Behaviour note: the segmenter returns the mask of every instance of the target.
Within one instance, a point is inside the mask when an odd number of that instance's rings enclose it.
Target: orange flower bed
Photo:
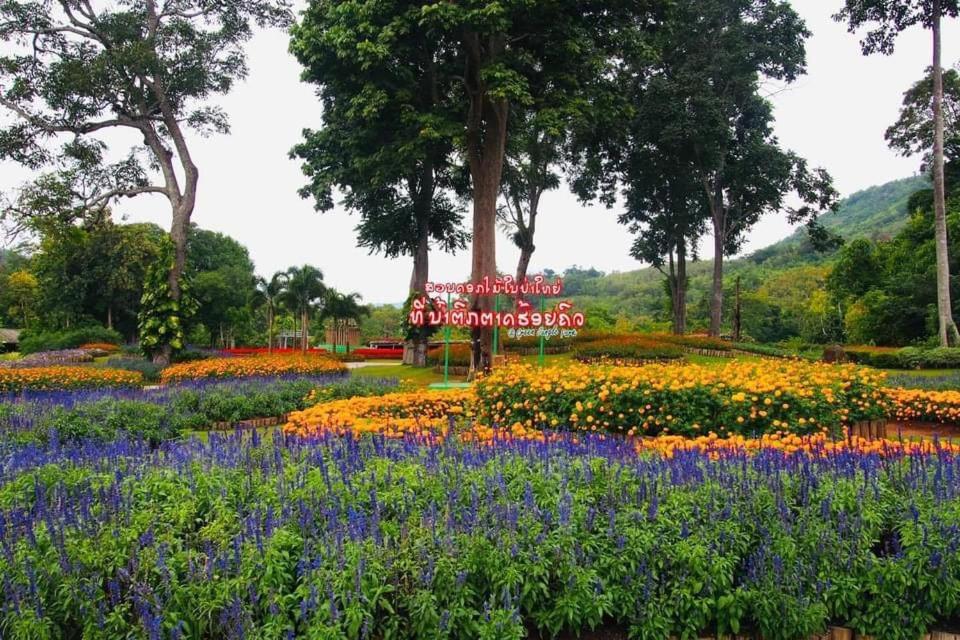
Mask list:
[[[90,351],[101,351],[111,353],[119,351],[120,347],[117,345],[110,343],[100,342],[84,343],[77,348]]]
[[[223,378],[262,377],[289,375],[320,375],[347,372],[344,364],[328,356],[318,354],[304,356],[300,355],[294,356],[286,355],[225,358],[213,358],[178,364],[167,367],[161,374],[161,382],[173,382],[206,378]]]
[[[960,424],[960,391],[932,391],[912,389],[888,389],[887,393],[890,405],[890,417],[898,421],[907,422],[915,421],[954,424]]]
[[[285,433],[307,436],[377,433],[390,437],[400,437],[410,435],[445,437],[451,417],[471,417],[471,405],[475,399],[472,390],[419,390],[412,392],[402,392],[370,397],[359,397],[323,403],[291,414],[284,428]]]
[[[143,384],[143,375],[139,372],[115,369],[74,366],[52,366],[45,367],[0,369],[0,393],[14,393],[26,390],[57,390],[114,387],[135,387]]]
[[[715,434],[693,438],[684,438],[680,436],[661,436],[654,438],[639,438],[635,440],[635,447],[638,453],[653,453],[669,458],[679,451],[696,451],[713,455],[774,450],[790,453],[803,452],[815,456],[846,452],[871,453],[885,456],[944,451],[956,454],[960,452],[960,443],[924,441],[908,441],[881,439],[869,440],[855,436],[846,435],[842,438],[834,439],[823,433],[806,436],[786,433],[775,433],[756,438],[745,438],[740,435],[722,439]]]

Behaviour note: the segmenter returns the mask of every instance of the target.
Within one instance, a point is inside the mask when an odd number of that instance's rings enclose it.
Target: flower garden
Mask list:
[[[869,367],[738,356],[701,364],[668,358],[583,361],[558,359],[543,368],[521,363],[501,366],[466,389],[432,390],[348,373],[342,361],[320,355],[254,354],[177,363],[161,371],[159,386],[146,386],[138,373],[88,365],[0,369],[0,638],[550,638],[815,638],[837,626],[873,638],[915,639],[960,620],[960,446],[947,439],[866,439],[853,434],[858,422],[882,420],[953,425],[960,415],[960,392],[889,388],[885,374]],[[281,426],[215,431],[218,427],[270,416]]]

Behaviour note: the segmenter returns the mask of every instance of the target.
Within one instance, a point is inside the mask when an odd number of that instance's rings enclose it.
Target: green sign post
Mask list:
[[[444,371],[442,383],[433,383],[428,386],[432,388],[446,389],[453,388],[462,388],[469,387],[471,383],[459,382],[450,382],[449,377],[449,364],[451,333],[451,327],[448,321],[444,327]],[[451,306],[451,295],[448,291],[447,300],[447,309],[449,310]]]
[[[451,329],[449,323],[446,323],[444,329],[444,338],[445,342],[444,349],[444,387],[449,386],[449,360],[450,338]],[[447,300],[447,310],[449,311],[451,303],[451,295],[448,291]]]
[[[539,366],[542,367],[544,366],[545,351],[545,335],[541,332],[539,344]],[[544,304],[544,298],[542,294],[540,297],[540,308],[541,316],[544,312],[545,307]]]

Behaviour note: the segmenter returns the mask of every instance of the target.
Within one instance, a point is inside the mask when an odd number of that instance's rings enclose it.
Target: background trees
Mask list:
[[[931,92],[932,132],[932,164],[934,224],[937,254],[937,300],[940,344],[944,346],[960,343],[960,334],[953,319],[950,286],[950,272],[945,199],[944,144],[943,75],[941,57],[941,22],[944,17],[956,17],[960,11],[958,0],[901,0],[895,3],[884,0],[846,0],[843,9],[834,17],[838,20],[847,21],[851,33],[867,25],[869,29],[861,43],[864,55],[878,52],[888,54],[893,52],[896,38],[903,30],[919,24],[931,30],[932,40]],[[901,124],[910,119],[906,110],[901,118]],[[895,147],[899,144],[895,138],[892,143]]]
[[[309,265],[304,265],[299,267],[290,267],[286,272],[284,291],[282,298],[284,305],[292,312],[299,323],[301,352],[306,353],[308,348],[310,321],[315,311],[323,309],[328,290],[323,281],[323,273],[318,269]]]
[[[284,0],[229,0],[215,4],[192,0],[148,0],[128,5],[12,0],[0,6],[0,36],[8,50],[0,59],[0,103],[13,120],[0,131],[0,158],[17,161],[34,169],[51,169],[15,195],[6,213],[22,224],[35,218],[78,219],[100,215],[115,199],[150,193],[164,196],[170,205],[173,258],[167,278],[170,298],[175,302],[180,299],[180,279],[187,261],[187,234],[196,198],[199,174],[184,133],[191,128],[205,134],[228,130],[226,115],[208,102],[211,96],[228,92],[234,81],[247,73],[242,45],[251,36],[251,24],[284,26],[291,16]],[[118,161],[97,134],[108,129],[126,131],[142,140],[143,148],[131,145],[129,155]],[[160,344],[156,354],[158,361],[169,362],[172,345]]]

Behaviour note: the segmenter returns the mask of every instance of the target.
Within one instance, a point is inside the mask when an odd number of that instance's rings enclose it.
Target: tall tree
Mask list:
[[[664,275],[671,304],[672,330],[679,335],[686,331],[687,257],[695,257],[699,238],[704,232],[709,213],[701,185],[692,169],[695,158],[687,131],[692,125],[684,96],[666,74],[649,74],[654,69],[646,52],[641,52],[641,57],[629,59],[629,70],[622,80],[625,95],[632,106],[631,111],[608,112],[596,124],[595,131],[578,131],[573,146],[573,188],[580,198],[588,201],[598,197],[609,206],[615,205],[617,188],[621,185],[625,208],[619,219],[636,236],[631,249],[631,256],[649,263]],[[610,117],[621,117],[619,123]]]
[[[323,281],[323,273],[318,269],[308,264],[301,267],[290,267],[286,273],[286,284],[284,294],[285,305],[298,316],[301,333],[300,347],[302,352],[306,354],[308,347],[310,321],[314,313],[318,308],[322,309],[328,290]]]
[[[563,115],[551,110],[531,108],[526,114],[522,111],[515,116],[508,141],[501,184],[502,205],[498,208],[498,217],[502,227],[508,233],[520,252],[515,277],[519,284],[526,278],[532,255],[536,248],[534,243],[541,198],[546,191],[556,189],[560,183],[560,177],[555,169],[561,158],[562,144],[566,131],[563,121]]]
[[[357,231],[359,245],[392,258],[408,254],[414,259],[409,291],[423,296],[429,276],[430,243],[449,253],[465,247],[467,237],[461,226],[463,208],[452,196],[454,137],[459,118],[454,97],[455,74],[443,57],[444,40],[419,20],[420,2],[398,2],[379,12],[370,12],[368,3],[357,0],[331,2],[317,0],[310,3],[301,21],[294,29],[290,48],[304,67],[303,80],[319,85],[323,128],[304,131],[304,141],[293,148],[292,155],[304,159],[303,170],[311,182],[301,190],[302,197],[314,197],[317,210],[326,211],[334,207],[333,188],[343,192],[343,206],[361,216]],[[413,365],[426,366],[426,338],[413,341]]]
[[[423,5],[421,19],[443,37],[456,77],[462,81],[459,91],[463,128],[455,134],[469,171],[473,212],[471,278],[475,283],[497,275],[495,251],[498,204],[512,108],[536,106],[537,87],[549,87],[560,102],[548,105],[551,110],[590,109],[588,89],[608,81],[617,59],[616,53],[652,20],[652,8],[662,6],[660,0],[629,2],[591,0],[576,2],[533,3],[522,0],[497,1],[472,0],[465,2],[440,2]],[[474,328],[472,364],[475,370],[487,370],[491,363],[492,329]],[[492,306],[491,296],[475,296],[470,306],[475,310],[490,311]]]
[[[931,102],[933,121],[932,159],[934,220],[937,255],[937,296],[939,335],[941,346],[960,344],[960,336],[952,314],[945,195],[944,160],[944,146],[943,73],[941,57],[942,42],[941,25],[943,18],[956,18],[960,9],[960,0],[846,0],[843,9],[834,16],[837,21],[846,21],[851,34],[865,26],[869,29],[860,44],[864,55],[879,53],[889,55],[894,51],[896,38],[902,31],[919,24],[932,32],[932,96]]]
[[[663,24],[649,39],[649,49],[635,49],[620,68],[617,79],[633,106],[629,111],[613,100],[592,129],[577,133],[573,147],[574,189],[583,200],[598,196],[609,206],[615,203],[618,187],[622,185],[628,208],[620,220],[651,235],[639,238],[632,252],[661,267],[672,252],[680,269],[687,250],[699,238],[703,215],[712,228],[714,253],[710,308],[710,334],[719,336],[722,324],[724,257],[738,251],[747,231],[766,213],[781,210],[787,193],[798,192],[804,206],[786,211],[790,221],[813,220],[821,209],[832,207],[837,197],[824,170],[809,170],[805,161],[781,148],[772,131],[772,107],[759,93],[763,79],[791,82],[804,70],[806,27],[788,3],[778,0],[677,0],[667,11]],[[682,297],[674,298],[675,331],[680,325]],[[668,281],[681,286],[683,279],[674,274]]]
[[[745,234],[763,214],[781,209],[785,194],[800,180],[810,183],[826,174],[807,174],[805,165],[781,148],[772,132],[772,109],[759,94],[763,79],[790,83],[805,71],[805,39],[810,35],[802,20],[788,3],[781,0],[682,0],[674,5],[665,29],[660,32],[657,50],[663,53],[658,68],[685,105],[690,107],[684,118],[694,159],[691,169],[701,185],[709,210],[713,233],[714,264],[710,306],[710,335],[719,336],[722,326],[724,257],[737,250]],[[813,212],[805,207],[791,218]]]
[[[0,132],[0,158],[23,163],[32,169],[53,168],[17,194],[8,211],[16,218],[82,216],[103,210],[116,198],[158,193],[169,201],[174,254],[167,282],[173,302],[180,298],[180,279],[186,264],[188,228],[195,204],[199,173],[187,140],[187,128],[204,134],[228,131],[225,113],[209,103],[209,97],[227,92],[235,81],[247,74],[242,45],[252,35],[251,24],[285,26],[291,17],[285,0],[226,0],[215,4],[199,0],[146,0],[134,3],[104,3],[100,7],[89,1],[11,0],[0,5],[0,36],[7,48],[0,60],[0,103],[13,118]],[[130,130],[142,140],[146,153],[135,147],[123,161],[106,162],[106,143],[96,134],[111,129]],[[159,345],[156,357],[159,362],[169,362],[171,345]],[[50,150],[60,142],[60,151]]]

